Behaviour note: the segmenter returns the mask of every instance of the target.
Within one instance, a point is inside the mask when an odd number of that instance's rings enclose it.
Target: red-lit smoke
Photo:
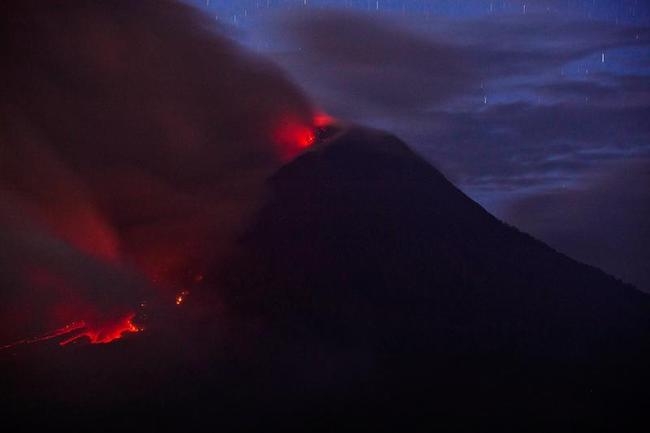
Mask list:
[[[62,337],[65,344],[82,339],[103,344],[139,330],[135,314],[141,302],[183,304],[192,288],[229,253],[240,231],[260,205],[265,180],[278,166],[313,144],[324,115],[315,115],[307,99],[272,64],[243,52],[217,33],[214,23],[178,2],[149,0],[108,2],[81,0],[51,3],[32,0],[11,0],[5,5],[0,23],[4,36],[0,44],[7,65],[0,71],[0,114],[4,122],[0,134],[0,307],[0,343],[37,341]]]
[[[309,122],[289,116],[284,116],[277,121],[277,125],[273,131],[272,136],[275,143],[283,160],[290,160],[303,151],[314,145],[318,138],[318,131],[331,125],[334,121],[330,116],[321,112],[319,112],[313,115]]]

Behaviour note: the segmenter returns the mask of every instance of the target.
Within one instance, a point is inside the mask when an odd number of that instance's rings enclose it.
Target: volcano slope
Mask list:
[[[299,401],[305,401],[302,391],[318,389],[314,411],[355,417],[361,424],[391,422],[476,428],[508,425],[530,428],[616,427],[634,420],[648,403],[650,307],[648,296],[595,268],[574,261],[528,235],[496,219],[460,191],[439,172],[392,135],[354,127],[327,145],[318,147],[285,166],[270,179],[272,197],[242,242],[243,251],[226,274],[229,304],[243,315],[261,319],[260,341],[269,342],[262,360],[272,359]]]
[[[277,171],[268,181],[268,199],[228,260],[215,267],[181,307],[157,316],[144,331],[107,345],[75,344],[61,348],[55,341],[1,356],[3,392],[1,396],[4,423],[24,432],[53,425],[102,431],[197,430],[245,431],[276,430],[349,431],[369,428],[396,431],[441,427],[444,431],[529,431],[632,430],[647,410],[649,377],[650,303],[648,296],[592,267],[576,262],[490,215],[398,139],[385,133],[354,127],[338,133],[321,133],[321,142]]]

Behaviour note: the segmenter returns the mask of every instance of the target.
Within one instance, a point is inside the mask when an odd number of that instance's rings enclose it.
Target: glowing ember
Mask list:
[[[189,295],[189,291],[185,290],[183,290],[176,296],[175,301],[176,305],[180,305],[184,302],[186,297]]]

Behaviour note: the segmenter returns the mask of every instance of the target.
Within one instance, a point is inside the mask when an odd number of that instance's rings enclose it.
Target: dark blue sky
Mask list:
[[[462,17],[509,13],[549,13],[568,14],[589,19],[610,20],[631,23],[647,22],[650,17],[650,6],[642,0],[482,0],[188,0],[193,4],[200,6],[226,18],[252,16],[269,9],[325,8],[343,8],[372,11],[395,12],[422,15],[426,14]]]
[[[269,57],[285,69],[319,106],[336,116],[395,132],[437,166],[469,195],[499,217],[544,240],[561,251],[602,268],[650,291],[650,120],[650,2],[632,0],[607,1],[601,0],[451,0],[429,1],[286,0],[194,1],[218,21],[234,38]]]

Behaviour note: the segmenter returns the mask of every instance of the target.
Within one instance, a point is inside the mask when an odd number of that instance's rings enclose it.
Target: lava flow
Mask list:
[[[120,314],[115,312],[99,314],[95,306],[78,301],[67,304],[63,303],[53,306],[51,311],[56,313],[61,319],[73,317],[84,317],[86,318],[71,322],[66,325],[38,336],[25,338],[0,346],[0,350],[10,349],[19,346],[42,342],[54,339],[61,338],[58,344],[62,347],[74,342],[85,340],[91,344],[103,344],[110,343],[123,337],[128,334],[141,332],[145,329],[136,322],[136,313],[130,312]],[[64,284],[66,289],[70,289],[70,285],[65,285],[64,281],[53,275],[41,272],[32,272],[30,282],[55,293],[58,285]],[[190,293],[189,289],[182,289],[173,297],[173,304],[180,306],[185,303]],[[195,287],[203,282],[204,276],[201,272],[193,275],[188,285]],[[161,281],[150,281],[160,290],[164,290],[165,283]],[[147,307],[147,302],[142,301],[139,308],[143,309]]]
[[[23,339],[0,347],[0,350],[9,349],[21,345],[41,342],[60,337],[68,337],[59,342],[59,345],[63,346],[85,337],[89,338],[89,343],[96,344],[109,343],[120,338],[125,334],[138,332],[143,330],[133,323],[135,313],[130,313],[115,320],[109,320],[102,323],[94,325],[88,324],[84,321],[76,321],[43,335],[35,337]]]
[[[82,321],[78,322],[74,322],[55,330],[43,335],[35,337],[22,339],[6,345],[0,346],[0,350],[10,349],[17,346],[45,341],[70,334],[74,332],[85,328],[85,322]]]
[[[120,338],[125,334],[138,332],[142,329],[138,327],[132,322],[136,314],[130,313],[115,320],[109,320],[104,322],[97,326],[88,325],[84,322],[80,322],[81,327],[78,330],[79,332],[58,343],[63,346],[82,338],[87,337],[92,344],[109,343]]]

